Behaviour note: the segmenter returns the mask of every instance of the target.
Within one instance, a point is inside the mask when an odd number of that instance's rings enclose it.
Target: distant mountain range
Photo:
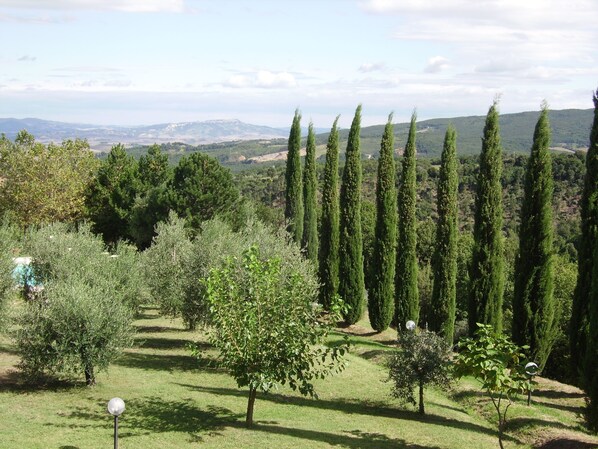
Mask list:
[[[231,141],[240,141],[283,138],[288,137],[288,129],[254,125],[245,123],[238,120],[213,120],[198,122],[191,122],[160,124],[145,126],[125,127],[67,123],[30,118],[23,119],[5,118],[0,118],[0,133],[4,133],[12,141],[19,131],[25,129],[41,142],[60,142],[66,139],[72,139],[76,138],[87,139],[93,149],[103,150],[118,142],[127,145],[150,145],[155,143],[180,142],[192,145],[200,145]]]
[[[25,129],[42,142],[60,142],[65,139],[86,138],[93,150],[106,151],[115,143],[124,143],[136,155],[145,154],[145,146],[157,143],[163,145],[163,149],[174,160],[189,152],[200,151],[210,154],[227,165],[285,161],[288,133],[288,128],[278,128],[248,124],[237,120],[215,120],[128,127],[75,124],[35,119],[24,119],[0,118],[0,131],[12,140],[20,130]],[[444,137],[448,124],[452,123],[457,129],[457,150],[460,155],[480,153],[485,116],[461,117],[424,120],[417,123],[417,151],[420,156],[436,157],[440,155]],[[593,109],[549,110],[552,133],[552,148],[559,151],[586,150],[589,144],[589,135],[593,117]],[[526,153],[530,150],[535,126],[539,111],[499,115],[502,146],[506,152]],[[361,151],[365,158],[374,157],[378,154],[384,124],[361,128]],[[396,123],[395,128],[395,147],[399,153],[405,145],[409,123]],[[328,136],[325,128],[316,128],[317,156],[323,156]],[[343,157],[349,130],[340,130],[340,149]],[[305,144],[306,130],[303,134]]]

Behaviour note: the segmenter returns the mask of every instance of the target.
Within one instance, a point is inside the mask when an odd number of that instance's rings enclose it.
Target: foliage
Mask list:
[[[468,318],[470,335],[474,333],[477,323],[491,324],[498,334],[502,328],[502,309],[504,286],[504,270],[502,226],[503,218],[501,176],[502,170],[502,153],[500,141],[497,102],[490,107],[487,117],[483,137],[475,205],[474,242],[473,257],[470,277],[471,281]]]
[[[403,157],[402,170],[397,204],[398,208],[398,240],[396,252],[395,311],[395,322],[399,327],[409,320],[419,323],[419,309],[417,250],[416,244],[417,240],[416,233],[417,226],[416,211],[416,115],[414,111],[411,118],[410,130]]]
[[[15,255],[15,250],[17,246],[18,234],[16,230],[7,220],[3,220],[0,224],[0,333],[5,327],[5,316],[6,304],[11,297],[14,289],[15,281],[12,276],[15,265],[12,260],[12,256]]]
[[[36,276],[40,276],[44,289],[36,300],[26,304],[26,310],[18,320],[19,327],[16,333],[17,348],[21,357],[20,367],[28,377],[36,377],[42,374],[60,375],[84,372],[87,385],[94,385],[98,371],[103,370],[127,347],[132,344],[133,329],[131,325],[134,310],[129,303],[140,296],[135,293],[135,282],[131,282],[136,268],[132,263],[135,252],[128,247],[121,248],[115,258],[104,252],[101,238],[94,236],[86,226],[72,232],[62,223],[29,232],[27,244],[29,253],[32,257]]]
[[[547,107],[544,106],[534,133],[534,142],[527,165],[525,184],[525,194],[521,211],[521,224],[519,238],[519,253],[516,264],[516,275],[513,305],[513,340],[516,344],[529,346],[529,356],[542,369],[546,363],[554,342],[555,324],[555,305],[553,296],[554,286],[552,202],[553,188],[552,163],[549,151],[550,141],[550,127]]]
[[[413,331],[402,332],[399,336],[399,349],[393,353],[389,366],[389,378],[393,383],[393,395],[405,402],[416,405],[415,391],[417,387],[419,396],[419,413],[425,414],[424,397],[424,388],[432,384],[445,389],[449,387],[451,382],[450,371],[452,355],[451,347],[444,338],[430,331],[423,330],[419,332]]]
[[[296,110],[294,116],[288,141],[288,147],[285,180],[285,217],[288,223],[287,229],[297,243],[301,242],[303,234],[304,216],[302,185],[300,149],[301,149],[301,130],[300,126],[301,116],[299,110]]]
[[[369,319],[373,329],[380,332],[388,328],[394,316],[394,283],[396,258],[397,198],[395,177],[394,150],[392,114],[390,114],[382,139],[379,159],[376,192],[376,225],[373,259],[376,263],[372,264],[371,284],[368,289],[368,303]]]
[[[130,215],[136,196],[140,188],[138,178],[138,169],[136,161],[127,154],[123,144],[113,146],[107,158],[102,162],[95,180],[89,190],[86,200],[88,218],[93,222],[92,228],[94,232],[102,234],[105,242],[111,244],[121,239],[126,239],[130,238],[128,230]]]
[[[590,314],[590,300],[594,283],[593,277],[594,257],[598,240],[598,90],[593,94],[594,112],[594,117],[590,135],[590,144],[586,157],[586,171],[582,196],[580,203],[581,227],[581,235],[578,247],[578,280],[573,300],[570,333],[571,357],[574,371],[580,373],[582,386],[593,374],[582,372],[588,339],[588,318]]]
[[[304,210],[304,222],[302,244],[304,250],[307,258],[317,265],[318,261],[318,234],[317,211],[317,182],[315,160],[316,145],[315,142],[315,133],[313,127],[313,123],[309,123],[306,151],[305,166],[303,182]]]
[[[175,213],[171,212],[167,221],[158,223],[156,227],[156,237],[154,237],[152,246],[142,254],[146,282],[152,303],[158,305],[163,315],[174,317],[181,316],[185,299],[186,286],[188,282],[188,273],[192,251],[192,243],[189,237],[184,220],[177,217]]]
[[[362,176],[360,142],[361,104],[356,110],[352,123],[346,153],[346,160],[344,169],[340,195],[340,231],[339,254],[340,261],[339,266],[339,294],[346,305],[344,318],[347,324],[354,324],[360,319],[363,313],[365,304],[364,292],[365,288],[364,271],[363,246],[361,223],[361,190]]]
[[[195,153],[183,157],[175,168],[172,180],[168,184],[169,196],[169,205],[179,216],[185,219],[188,226],[195,230],[199,230],[203,221],[208,220],[218,215],[222,218],[226,218],[232,223],[244,220],[236,215],[244,213],[244,208],[240,207],[241,199],[237,188],[229,170],[220,165],[216,159],[201,153]]]
[[[220,351],[222,364],[236,380],[239,387],[249,386],[249,397],[246,421],[248,426],[252,426],[254,401],[258,390],[267,392],[277,384],[287,384],[304,395],[316,395],[312,381],[343,369],[342,357],[345,350],[345,346],[325,349],[320,346],[329,329],[329,323],[320,320],[320,309],[316,302],[317,294],[315,275],[308,279],[298,272],[284,273],[280,259],[269,259],[261,257],[258,249],[254,246],[245,252],[242,260],[231,258],[221,269],[212,269],[206,283],[211,320],[214,326],[211,341]]]
[[[437,207],[439,217],[437,226],[435,250],[433,263],[434,283],[429,318],[430,329],[441,334],[450,345],[453,341],[456,305],[457,251],[457,229],[458,208],[457,201],[458,185],[456,151],[456,131],[451,125],[447,131],[445,139],[438,184]]]
[[[506,336],[496,333],[494,327],[490,324],[484,324],[478,323],[478,328],[475,334],[475,338],[469,338],[462,340],[459,344],[459,352],[455,364],[455,373],[456,377],[471,375],[481,382],[482,388],[490,398],[496,411],[498,419],[498,430],[499,446],[503,448],[503,435],[507,419],[507,411],[512,404],[513,396],[523,392],[530,388],[529,381],[524,369],[524,355],[521,348],[510,341]]]
[[[84,193],[93,179],[98,163],[85,140],[65,140],[60,146],[50,142],[47,146],[35,141],[34,137],[25,131],[20,131],[13,143],[5,138],[0,138],[0,170],[3,179],[0,185],[0,207],[3,212],[9,212],[15,223],[23,227],[57,221],[75,222],[81,219],[84,213]]]
[[[332,126],[327,145],[322,195],[322,205],[320,235],[319,262],[319,277],[321,284],[319,292],[319,300],[326,310],[329,310],[334,298],[338,291],[339,279],[339,203],[338,180],[338,160],[339,156],[337,124],[339,117],[337,116]]]

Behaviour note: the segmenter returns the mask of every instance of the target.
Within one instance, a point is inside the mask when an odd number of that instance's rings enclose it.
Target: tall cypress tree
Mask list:
[[[339,255],[340,259],[339,268],[339,293],[348,307],[344,317],[347,324],[353,324],[359,320],[363,313],[365,303],[364,295],[363,247],[361,223],[361,189],[362,175],[360,145],[361,104],[357,109],[349,132],[340,198],[340,234]]]
[[[396,271],[395,302],[395,321],[399,329],[409,320],[419,322],[418,267],[416,241],[417,224],[416,213],[416,112],[412,114],[408,137],[403,157],[401,178],[398,195],[398,235]]]
[[[527,164],[519,236],[519,253],[516,264],[513,306],[513,326],[512,331],[513,341],[521,346],[529,345],[528,355],[542,368],[546,362],[554,340],[555,308],[553,293],[554,289],[552,201],[553,191],[552,162],[549,150],[551,135],[547,106],[544,104],[535,129],[531,154]]]
[[[339,203],[338,180],[339,136],[337,125],[339,117],[337,116],[333,124],[328,141],[327,146],[322,195],[322,209],[320,233],[319,268],[319,275],[321,284],[319,297],[321,302],[326,309],[330,307],[333,297],[338,293],[339,275]]]
[[[586,171],[580,207],[581,221],[581,234],[578,249],[578,278],[573,300],[570,324],[570,349],[573,368],[576,374],[581,371],[586,351],[588,328],[589,304],[590,293],[593,283],[593,261],[594,253],[598,245],[598,89],[593,96],[594,108],[594,117],[590,137],[590,146],[586,155]]]
[[[502,151],[500,141],[497,101],[490,107],[486,120],[482,142],[482,151],[480,157],[480,166],[475,203],[474,240],[474,245],[470,277],[471,286],[469,300],[469,311],[468,318],[470,335],[473,335],[477,328],[476,323],[491,324],[497,333],[502,332],[502,308],[504,288],[504,265],[502,228],[503,218],[501,174],[502,176]]]
[[[285,192],[285,217],[288,222],[288,230],[295,242],[301,243],[303,235],[303,226],[304,214],[302,188],[301,165],[300,151],[301,145],[301,130],[300,126],[301,116],[300,111],[296,109],[291,128],[288,143],[288,148],[285,179],[286,183]]]
[[[430,307],[429,325],[431,330],[440,333],[452,345],[453,341],[456,304],[457,250],[457,233],[458,205],[457,201],[458,187],[457,161],[456,154],[456,129],[449,124],[445,137],[441,161],[437,194],[437,202],[438,220],[436,234],[436,242],[433,263],[434,282]]]
[[[397,201],[397,196],[395,180],[394,141],[392,119],[394,115],[390,114],[383,134],[378,165],[376,192],[376,201],[377,209],[375,235],[372,268],[372,285],[369,291],[368,300],[369,319],[373,329],[380,332],[388,328],[392,320],[394,312],[394,285],[396,254]]]
[[[313,123],[310,122],[308,130],[304,176],[303,182],[304,204],[304,222],[302,246],[305,249],[307,258],[315,264],[318,264],[318,238],[317,215],[317,184],[315,154],[316,150],[315,135],[313,127]]]

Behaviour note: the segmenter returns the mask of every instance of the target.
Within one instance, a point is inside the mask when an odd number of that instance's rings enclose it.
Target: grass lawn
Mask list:
[[[214,363],[216,355],[210,348],[203,334],[184,331],[180,322],[161,318],[153,309],[146,309],[136,324],[139,330],[135,347],[127,351],[108,371],[98,375],[98,385],[92,389],[80,384],[56,383],[42,388],[23,385],[14,367],[18,360],[8,338],[0,336],[0,449],[92,449],[112,447],[112,420],[106,410],[107,400],[118,395],[126,401],[126,410],[120,420],[120,449],[229,448],[293,448],[416,449],[478,449],[498,447],[491,409],[472,379],[463,382],[450,394],[426,390],[426,416],[421,416],[411,407],[405,408],[389,396],[390,385],[385,382],[387,374],[381,362],[393,337],[392,332],[373,336],[364,325],[338,331],[331,339],[341,339],[340,332],[350,332],[355,346],[348,358],[349,366],[343,373],[317,383],[318,400],[305,398],[285,388],[258,397],[255,408],[255,426],[250,431],[243,426],[248,391],[238,389],[234,381]],[[598,448],[598,441],[583,432],[580,415],[583,397],[578,390],[545,380],[534,395],[534,407],[525,407],[524,398],[512,408],[507,448]],[[205,351],[205,358],[200,361],[192,357],[185,345],[197,341]]]

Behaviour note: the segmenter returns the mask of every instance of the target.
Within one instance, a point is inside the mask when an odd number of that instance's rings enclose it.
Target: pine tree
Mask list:
[[[304,176],[303,182],[304,204],[304,222],[302,246],[306,252],[306,257],[316,265],[318,262],[318,238],[317,215],[317,184],[315,154],[316,150],[315,135],[313,127],[313,123],[310,122],[308,130]]]
[[[513,341],[520,346],[529,345],[528,355],[542,368],[546,362],[552,346],[555,328],[555,306],[553,296],[554,291],[552,202],[553,190],[552,162],[549,150],[551,136],[547,105],[544,105],[536,126],[531,154],[527,163],[519,238],[520,247],[515,270],[516,277],[513,304],[513,327],[512,331]]]
[[[382,138],[378,168],[376,191],[376,203],[377,209],[375,235],[372,269],[372,285],[369,291],[368,303],[369,319],[373,329],[380,332],[389,327],[394,314],[394,283],[396,256],[397,196],[395,180],[394,141],[392,119],[394,115],[390,114]]]
[[[504,286],[503,238],[502,233],[503,214],[501,177],[502,171],[502,151],[500,141],[497,101],[490,107],[486,120],[482,142],[482,151],[480,157],[480,168],[475,202],[474,245],[470,277],[471,282],[468,319],[470,335],[478,329],[476,323],[490,324],[497,333],[502,332],[502,309]]]
[[[403,157],[401,178],[398,195],[398,233],[395,294],[395,322],[399,329],[409,320],[419,321],[418,267],[416,243],[416,230],[417,226],[416,215],[416,112],[412,114],[408,138]]]
[[[457,196],[458,192],[458,182],[456,148],[456,132],[453,126],[449,125],[445,137],[439,176],[437,199],[438,220],[436,234],[436,244],[433,265],[434,281],[430,308],[429,321],[430,330],[441,334],[449,344],[453,343],[456,302],[457,250],[458,230],[457,226],[458,210]]]
[[[339,256],[340,260],[339,267],[339,294],[348,307],[344,317],[347,324],[353,324],[361,318],[365,306],[364,295],[363,247],[361,223],[361,189],[362,175],[360,145],[361,104],[356,109],[354,118],[349,132],[340,198],[340,233]]]
[[[333,297],[338,293],[339,277],[339,203],[338,180],[339,136],[337,126],[339,117],[337,116],[334,122],[328,139],[325,164],[322,197],[322,209],[320,233],[319,266],[319,276],[321,284],[319,297],[321,302],[326,309],[330,307]]]
[[[301,145],[301,130],[300,126],[301,116],[300,111],[296,109],[289,137],[285,179],[286,183],[285,198],[286,203],[285,208],[285,217],[288,222],[287,229],[293,238],[295,242],[300,243],[303,235],[303,224],[304,214],[302,188],[301,165],[300,151]]]
[[[593,96],[594,108],[594,117],[590,137],[590,146],[586,155],[586,172],[584,182],[584,188],[580,203],[581,225],[581,234],[578,247],[578,278],[573,300],[570,324],[570,349],[573,368],[575,373],[581,372],[586,350],[588,334],[588,324],[590,293],[593,283],[594,252],[598,246],[598,117],[598,89]]]

